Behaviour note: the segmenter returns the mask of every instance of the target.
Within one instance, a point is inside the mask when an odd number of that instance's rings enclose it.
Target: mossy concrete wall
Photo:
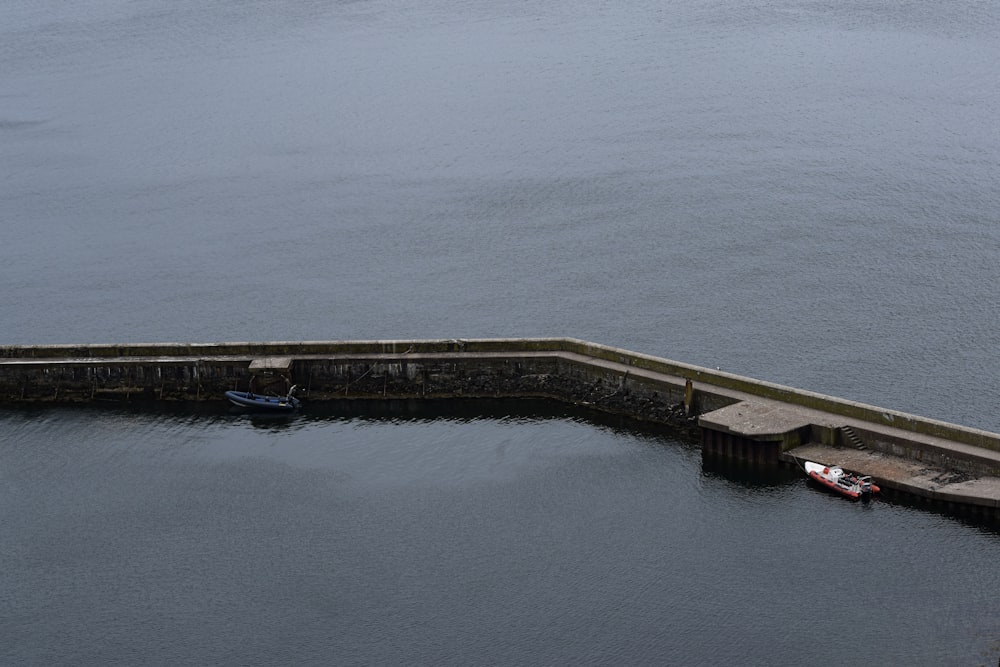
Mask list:
[[[528,339],[474,339],[136,344],[15,346],[0,346],[0,399],[7,401],[84,400],[138,395],[158,399],[219,399],[226,389],[245,388],[252,377],[259,388],[269,382],[280,391],[293,382],[307,390],[311,399],[342,397],[488,397],[533,396],[558,398],[654,421],[682,422],[686,412],[701,413],[755,397],[871,424],[1000,452],[1000,435],[679,362],[570,338],[536,338]],[[815,431],[826,439],[837,437],[835,429],[819,428]],[[689,404],[685,404],[685,384],[690,380],[694,387]],[[268,359],[284,360],[270,371]]]

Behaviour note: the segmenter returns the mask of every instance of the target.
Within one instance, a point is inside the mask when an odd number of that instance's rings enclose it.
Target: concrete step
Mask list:
[[[846,425],[840,427],[840,430],[844,436],[847,443],[854,448],[860,451],[868,449],[860,438],[851,427]]]

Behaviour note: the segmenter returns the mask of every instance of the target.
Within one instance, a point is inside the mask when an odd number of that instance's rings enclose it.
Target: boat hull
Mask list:
[[[300,405],[300,401],[293,397],[262,396],[248,392],[228,391],[225,394],[227,399],[234,405],[244,408],[255,410],[270,412],[291,412],[297,409]]]

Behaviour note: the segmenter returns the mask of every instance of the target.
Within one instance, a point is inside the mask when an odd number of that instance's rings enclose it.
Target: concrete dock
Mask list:
[[[549,398],[641,420],[698,429],[704,456],[764,465],[793,465],[803,459],[838,465],[872,476],[886,489],[1000,518],[1000,434],[980,430],[571,338],[417,340],[115,345],[0,346],[0,401],[8,403],[56,403],[101,400],[221,400],[226,389],[250,389],[284,394],[292,384],[301,388],[305,401],[356,399]]]
[[[807,444],[782,454],[782,459],[797,465],[806,460],[842,466],[846,469],[872,476],[883,490],[923,499],[943,509],[990,517],[996,517],[1000,508],[1000,477],[976,475],[874,451],[839,448],[814,444]]]

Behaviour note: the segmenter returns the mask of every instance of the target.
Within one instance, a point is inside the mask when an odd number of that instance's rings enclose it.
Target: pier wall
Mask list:
[[[196,400],[218,398],[226,389],[246,389],[252,378],[255,390],[270,388],[280,394],[295,383],[313,400],[347,398],[550,397],[655,421],[672,421],[684,400],[685,380],[679,377],[655,378],[640,371],[649,365],[631,352],[567,339],[492,339],[480,340],[365,341],[188,344],[0,346],[0,399],[9,402],[86,401],[98,398],[139,397],[160,400]],[[732,403],[736,398],[699,391],[695,401],[704,409]]]
[[[548,397],[655,422],[690,425],[690,417],[706,415],[737,404],[767,403],[800,410],[806,420],[763,433],[713,425],[709,419],[702,420],[703,444],[723,455],[755,461],[776,459],[781,452],[811,437],[837,445],[839,423],[855,423],[871,448],[915,458],[955,460],[955,452],[946,445],[944,453],[931,440],[1000,452],[1000,435],[697,366],[570,338],[538,338],[530,339],[480,339],[132,344],[86,345],[0,346],[0,400],[7,402],[84,401],[100,399],[219,400],[226,389],[246,389],[253,380],[255,390],[283,394],[292,383],[305,390],[308,400],[348,398]]]

